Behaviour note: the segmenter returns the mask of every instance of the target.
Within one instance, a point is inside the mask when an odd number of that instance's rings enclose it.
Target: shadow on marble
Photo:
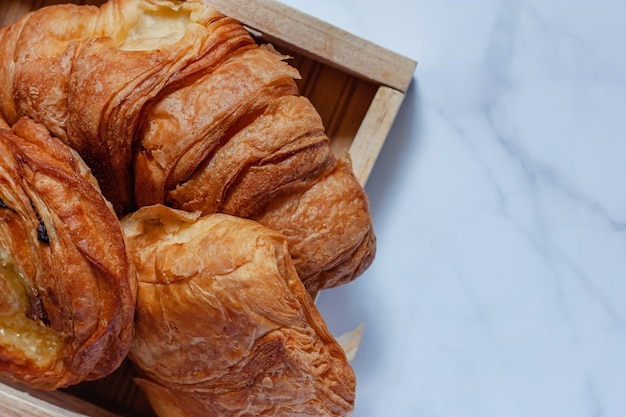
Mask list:
[[[370,201],[371,212],[375,222],[382,221],[388,210],[386,205],[390,203],[389,192],[397,190],[394,186],[406,170],[407,166],[416,162],[420,146],[423,140],[423,133],[421,100],[418,80],[415,76],[411,83],[391,129],[374,166],[366,187]]]
[[[388,331],[385,320],[381,320],[379,306],[385,303],[381,299],[378,305],[377,300],[382,294],[370,280],[374,278],[375,268],[371,268],[350,284],[323,291],[316,302],[331,332],[336,336],[352,330],[364,323],[363,339],[353,365],[358,373],[358,378],[363,380],[375,377],[381,373],[379,367],[381,354],[388,350],[386,345],[390,341],[385,339]],[[370,200],[372,214],[375,223],[386,222],[385,216],[389,213],[388,206],[393,200],[387,193],[400,192],[411,192],[411,190],[394,190],[394,185],[409,165],[417,162],[422,136],[419,87],[416,79],[413,79],[393,126],[380,154],[366,187]]]

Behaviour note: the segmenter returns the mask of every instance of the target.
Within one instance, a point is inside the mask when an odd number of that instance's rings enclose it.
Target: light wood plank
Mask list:
[[[348,86],[343,93],[347,101],[345,107],[333,115],[333,119],[329,125],[328,131],[333,151],[338,157],[343,157],[347,155],[363,120],[369,111],[370,105],[374,98],[378,90],[379,86],[352,77],[352,85]]]
[[[115,417],[119,417],[118,415],[110,413],[97,407],[94,405],[58,391],[47,392],[34,390],[27,387],[15,384],[5,383],[0,383],[0,415],[4,417]]]
[[[298,52],[313,57],[317,60],[341,69],[347,72],[382,85],[391,87],[403,92],[408,88],[417,64],[415,61],[367,41],[317,18],[308,15],[275,0],[257,0],[248,2],[243,6],[241,0],[205,0],[215,6],[218,10],[239,20],[244,24],[266,36],[269,42],[284,44]]]
[[[353,141],[349,151],[352,164],[355,174],[361,184],[365,185],[385,140],[389,132],[404,98],[404,93],[388,87],[380,86],[362,123]]]

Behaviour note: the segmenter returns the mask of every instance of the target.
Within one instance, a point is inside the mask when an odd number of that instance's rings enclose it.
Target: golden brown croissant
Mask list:
[[[345,416],[353,409],[355,391],[355,377],[342,349],[327,329],[310,296],[297,276],[289,255],[285,237],[253,221],[222,214],[202,216],[157,205],[145,207],[121,221],[136,261],[139,280],[135,338],[130,356],[144,375],[138,382],[157,413],[167,416]]]
[[[127,254],[123,233],[114,211],[101,194],[96,181],[78,154],[49,134],[43,126],[24,118],[16,123],[11,130],[0,128],[0,376],[45,389],[53,389],[104,376],[113,371],[127,355],[132,339],[136,287],[135,270]]]
[[[173,207],[206,214],[218,212],[254,219],[278,230],[288,237],[296,269],[311,292],[347,282],[361,274],[373,261],[375,244],[367,198],[347,162],[334,159],[320,116],[307,98],[299,96],[295,80],[299,72],[284,62],[285,58],[268,46],[259,47],[241,24],[199,1],[111,0],[100,7],[68,5],[51,6],[32,13],[0,31],[0,112],[11,123],[24,114],[35,119],[80,153],[93,171],[103,191],[121,216],[139,206],[162,203]]]

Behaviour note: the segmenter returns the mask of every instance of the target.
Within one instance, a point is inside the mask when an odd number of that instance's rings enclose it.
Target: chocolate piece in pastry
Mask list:
[[[272,224],[289,237],[297,272],[310,291],[336,286],[356,278],[371,264],[376,249],[366,195],[346,162],[335,160],[319,114],[308,99],[300,96],[295,81],[300,75],[270,46],[259,47],[240,23],[215,11],[208,3],[149,0],[111,0],[100,7],[65,5],[47,7],[31,13],[0,31],[0,112],[11,122],[22,114],[39,121],[81,154],[100,182],[103,192],[121,215],[138,206],[161,204],[205,214],[219,212],[262,221],[272,218],[265,210],[293,211],[291,205],[313,204],[298,213],[315,213],[316,221],[292,215]],[[313,185],[330,177],[347,187],[346,198],[327,198],[331,187]],[[314,248],[307,247],[308,236],[315,236]],[[275,196],[290,207],[278,208]]]
[[[202,216],[157,205],[145,207],[121,221],[136,260],[139,281],[135,337],[130,357],[145,376],[137,381],[158,414],[164,416],[345,416],[354,408],[355,377],[342,349],[330,333],[296,273],[287,250],[287,240],[280,234],[253,221],[222,214]]]
[[[96,181],[80,157],[58,139],[51,137],[43,126],[22,118],[10,129],[0,129],[0,376],[43,389],[54,389],[105,376],[115,369],[127,354],[132,340],[136,282],[134,266],[127,255],[123,232],[113,209],[101,194]]]

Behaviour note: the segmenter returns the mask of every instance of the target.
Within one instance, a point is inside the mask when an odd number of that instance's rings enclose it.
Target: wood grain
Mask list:
[[[119,416],[97,407],[90,403],[59,391],[48,392],[44,391],[38,391],[25,386],[6,382],[0,384],[0,415],[5,417],[119,417]]]
[[[253,29],[265,35],[269,41],[289,47],[316,60],[341,69],[347,73],[405,92],[409,85],[417,64],[413,60],[360,38],[317,18],[308,15],[275,0],[255,0],[242,7],[241,0],[207,0],[223,13],[234,17]]]
[[[369,177],[378,155],[391,128],[401,104],[404,98],[404,94],[396,90],[384,86],[380,86],[370,106],[369,110],[358,131],[350,147],[350,153],[355,174],[363,186]]]

